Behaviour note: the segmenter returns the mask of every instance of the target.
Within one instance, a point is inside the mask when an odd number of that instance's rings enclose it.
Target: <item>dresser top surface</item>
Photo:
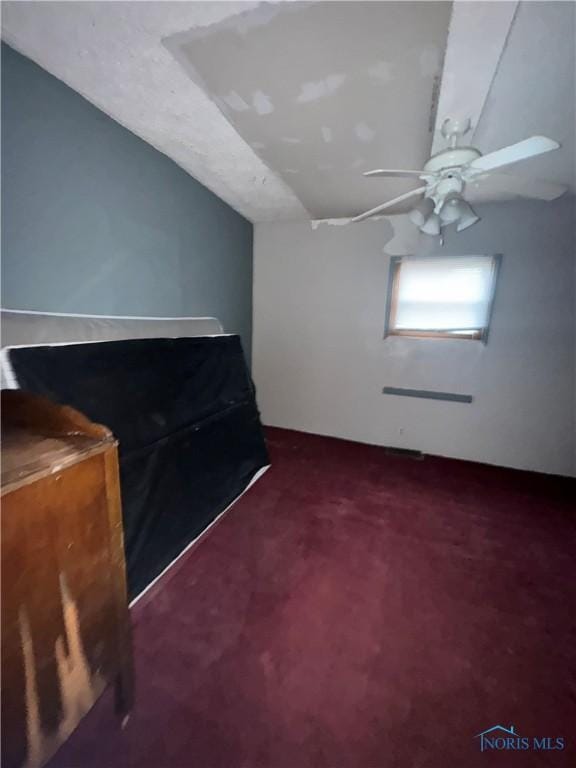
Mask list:
[[[27,429],[13,427],[2,430],[1,477],[2,495],[16,487],[36,480],[47,475],[58,472],[110,446],[110,441],[79,434],[57,435],[44,435],[35,433]]]
[[[54,403],[44,398],[18,390],[2,390],[1,459],[1,490],[3,495],[15,488],[60,471],[116,444],[115,438],[107,428],[89,421],[84,415],[67,406]]]

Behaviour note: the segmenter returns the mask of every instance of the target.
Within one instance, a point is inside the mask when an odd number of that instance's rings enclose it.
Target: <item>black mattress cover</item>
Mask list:
[[[108,426],[119,440],[120,472],[129,593],[134,598],[247,487],[257,471],[269,463],[252,384],[237,335],[211,337],[139,340],[14,348],[9,350],[10,363],[20,387],[78,409],[93,421]]]

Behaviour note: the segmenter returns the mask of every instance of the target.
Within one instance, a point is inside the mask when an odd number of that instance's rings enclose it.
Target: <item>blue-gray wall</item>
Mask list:
[[[2,44],[2,307],[10,308],[79,313],[161,316],[218,316],[227,332],[240,332],[248,359],[250,354],[252,306],[252,224],[178,167],[175,163],[108,117],[71,89],[26,58]]]

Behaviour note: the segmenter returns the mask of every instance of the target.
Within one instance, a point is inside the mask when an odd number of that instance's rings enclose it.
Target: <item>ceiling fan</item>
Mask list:
[[[380,169],[364,172],[366,177],[419,177],[425,184],[352,218],[351,222],[357,222],[378,214],[395,205],[411,198],[423,195],[423,199],[410,214],[410,218],[424,234],[439,235],[443,226],[455,224],[458,232],[471,226],[480,219],[464,196],[468,184],[481,185],[483,180],[489,177],[492,187],[504,192],[523,197],[550,201],[562,195],[567,188],[554,183],[493,173],[499,169],[559,148],[560,143],[543,136],[534,136],[483,156],[477,148],[457,145],[460,139],[470,128],[470,120],[460,121],[448,119],[442,125],[442,135],[448,140],[448,147],[430,158],[421,170],[398,170]]]

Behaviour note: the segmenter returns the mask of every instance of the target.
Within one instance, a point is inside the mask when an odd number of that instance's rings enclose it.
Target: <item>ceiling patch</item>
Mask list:
[[[408,179],[365,180],[360,171],[395,165],[400,157],[405,168],[420,168],[430,155],[429,114],[438,129],[445,116],[471,118],[476,134],[465,137],[486,152],[517,140],[518,136],[543,133],[561,141],[562,149],[531,162],[530,174],[574,186],[574,2],[409,2],[389,0],[385,2],[158,2],[35,3],[5,2],[2,7],[2,38],[167,156],[253,221],[304,218],[307,211],[316,218],[349,217],[412,189],[414,182]],[[335,87],[334,72],[346,77],[334,93],[298,103],[303,83],[322,83],[324,92]],[[433,51],[446,51],[439,104],[435,109],[442,70],[426,75],[434,65]],[[372,142],[360,142],[354,129],[361,120],[376,133]],[[252,104],[255,88],[264,94],[265,121]],[[302,144],[292,146],[281,140],[284,135],[299,137]],[[334,171],[317,173],[317,163],[333,164]],[[444,147],[446,141],[436,133],[433,152]],[[332,141],[327,142],[322,127],[332,127]],[[449,44],[445,46],[451,16]],[[543,50],[547,56],[530,55]]]
[[[373,66],[367,69],[368,74],[372,77],[382,82],[391,82],[394,78],[391,62],[379,61]]]
[[[354,129],[356,135],[360,141],[367,143],[371,142],[374,138],[376,134],[374,130],[367,125],[366,123],[362,122],[357,122]]]
[[[326,219],[314,219],[310,221],[310,225],[312,230],[317,230],[321,225],[334,226],[345,226],[351,223],[349,218],[328,218]]]
[[[313,218],[350,217],[387,199],[404,194],[415,187],[414,179],[382,179],[377,182],[366,181],[361,172],[373,167],[393,166],[400,156],[407,167],[420,168],[429,156],[431,137],[426,128],[433,77],[421,73],[422,64],[431,69],[435,52],[444,50],[451,7],[451,2],[353,1],[304,3],[296,1],[272,3],[274,13],[248,12],[259,16],[258,24],[250,25],[250,18],[236,16],[225,24],[213,24],[200,39],[184,31],[164,40],[164,44],[182,64],[189,76],[210,94],[229,120],[258,156],[291,188]],[[232,94],[236,94],[251,107],[247,110]],[[394,212],[409,209],[400,205]]]
[[[271,114],[274,110],[272,103],[269,98],[264,92],[258,90],[254,92],[252,102],[255,109],[258,115],[266,115]]]
[[[323,80],[307,82],[302,84],[300,92],[296,100],[299,103],[308,103],[329,95],[335,92],[346,81],[346,75],[334,74]]]

